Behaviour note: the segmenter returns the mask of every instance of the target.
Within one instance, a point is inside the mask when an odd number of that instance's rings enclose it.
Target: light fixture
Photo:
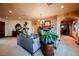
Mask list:
[[[64,6],[64,5],[62,5],[61,7],[63,10]]]
[[[10,11],[9,9],[9,13],[12,13],[11,9]]]
[[[64,28],[63,24],[61,27],[62,28]]]
[[[38,22],[40,22],[40,19],[38,19]]]
[[[8,16],[6,16],[6,19],[8,19]]]
[[[21,17],[18,18],[21,19]]]

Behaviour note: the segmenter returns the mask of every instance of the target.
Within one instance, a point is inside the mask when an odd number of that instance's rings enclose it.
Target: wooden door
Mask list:
[[[4,37],[5,35],[5,23],[0,21],[0,38]]]

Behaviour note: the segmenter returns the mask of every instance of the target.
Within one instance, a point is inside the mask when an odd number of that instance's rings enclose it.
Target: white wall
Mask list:
[[[0,18],[0,21],[5,22],[6,20],[2,18]]]
[[[0,17],[0,21],[5,22],[5,36],[12,36],[12,30],[16,29],[15,28],[15,25],[18,23],[22,25],[22,27],[25,22],[26,21],[27,21],[28,25],[27,23],[27,27],[31,28],[29,30],[29,34],[33,32],[32,29],[32,22],[30,21],[24,20],[8,20],[1,18]]]
[[[0,21],[5,22],[5,36],[12,36],[12,30],[16,29],[15,28],[15,26],[17,23],[21,24],[22,27],[24,23],[27,22],[27,24],[28,22],[27,27],[29,27],[29,33],[30,35],[33,31],[32,25],[32,21],[26,20],[8,20],[1,18],[0,17]]]
[[[12,36],[12,30],[16,29],[15,28],[15,26],[17,23],[21,24],[21,27],[25,22],[26,21],[27,21],[28,24],[27,25],[30,29],[29,30],[29,34],[32,33],[32,22],[31,21],[24,20],[7,20],[5,23],[5,36]]]

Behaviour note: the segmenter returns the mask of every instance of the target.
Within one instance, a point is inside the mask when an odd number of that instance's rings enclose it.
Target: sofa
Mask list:
[[[38,35],[26,35],[22,33],[18,35],[17,38],[17,44],[24,48],[26,50],[31,53],[32,56],[40,47],[40,41]]]

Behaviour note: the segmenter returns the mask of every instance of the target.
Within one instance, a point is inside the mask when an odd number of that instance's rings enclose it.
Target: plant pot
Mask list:
[[[44,55],[47,56],[53,56],[54,54],[54,46],[51,44],[42,44],[41,48]]]

